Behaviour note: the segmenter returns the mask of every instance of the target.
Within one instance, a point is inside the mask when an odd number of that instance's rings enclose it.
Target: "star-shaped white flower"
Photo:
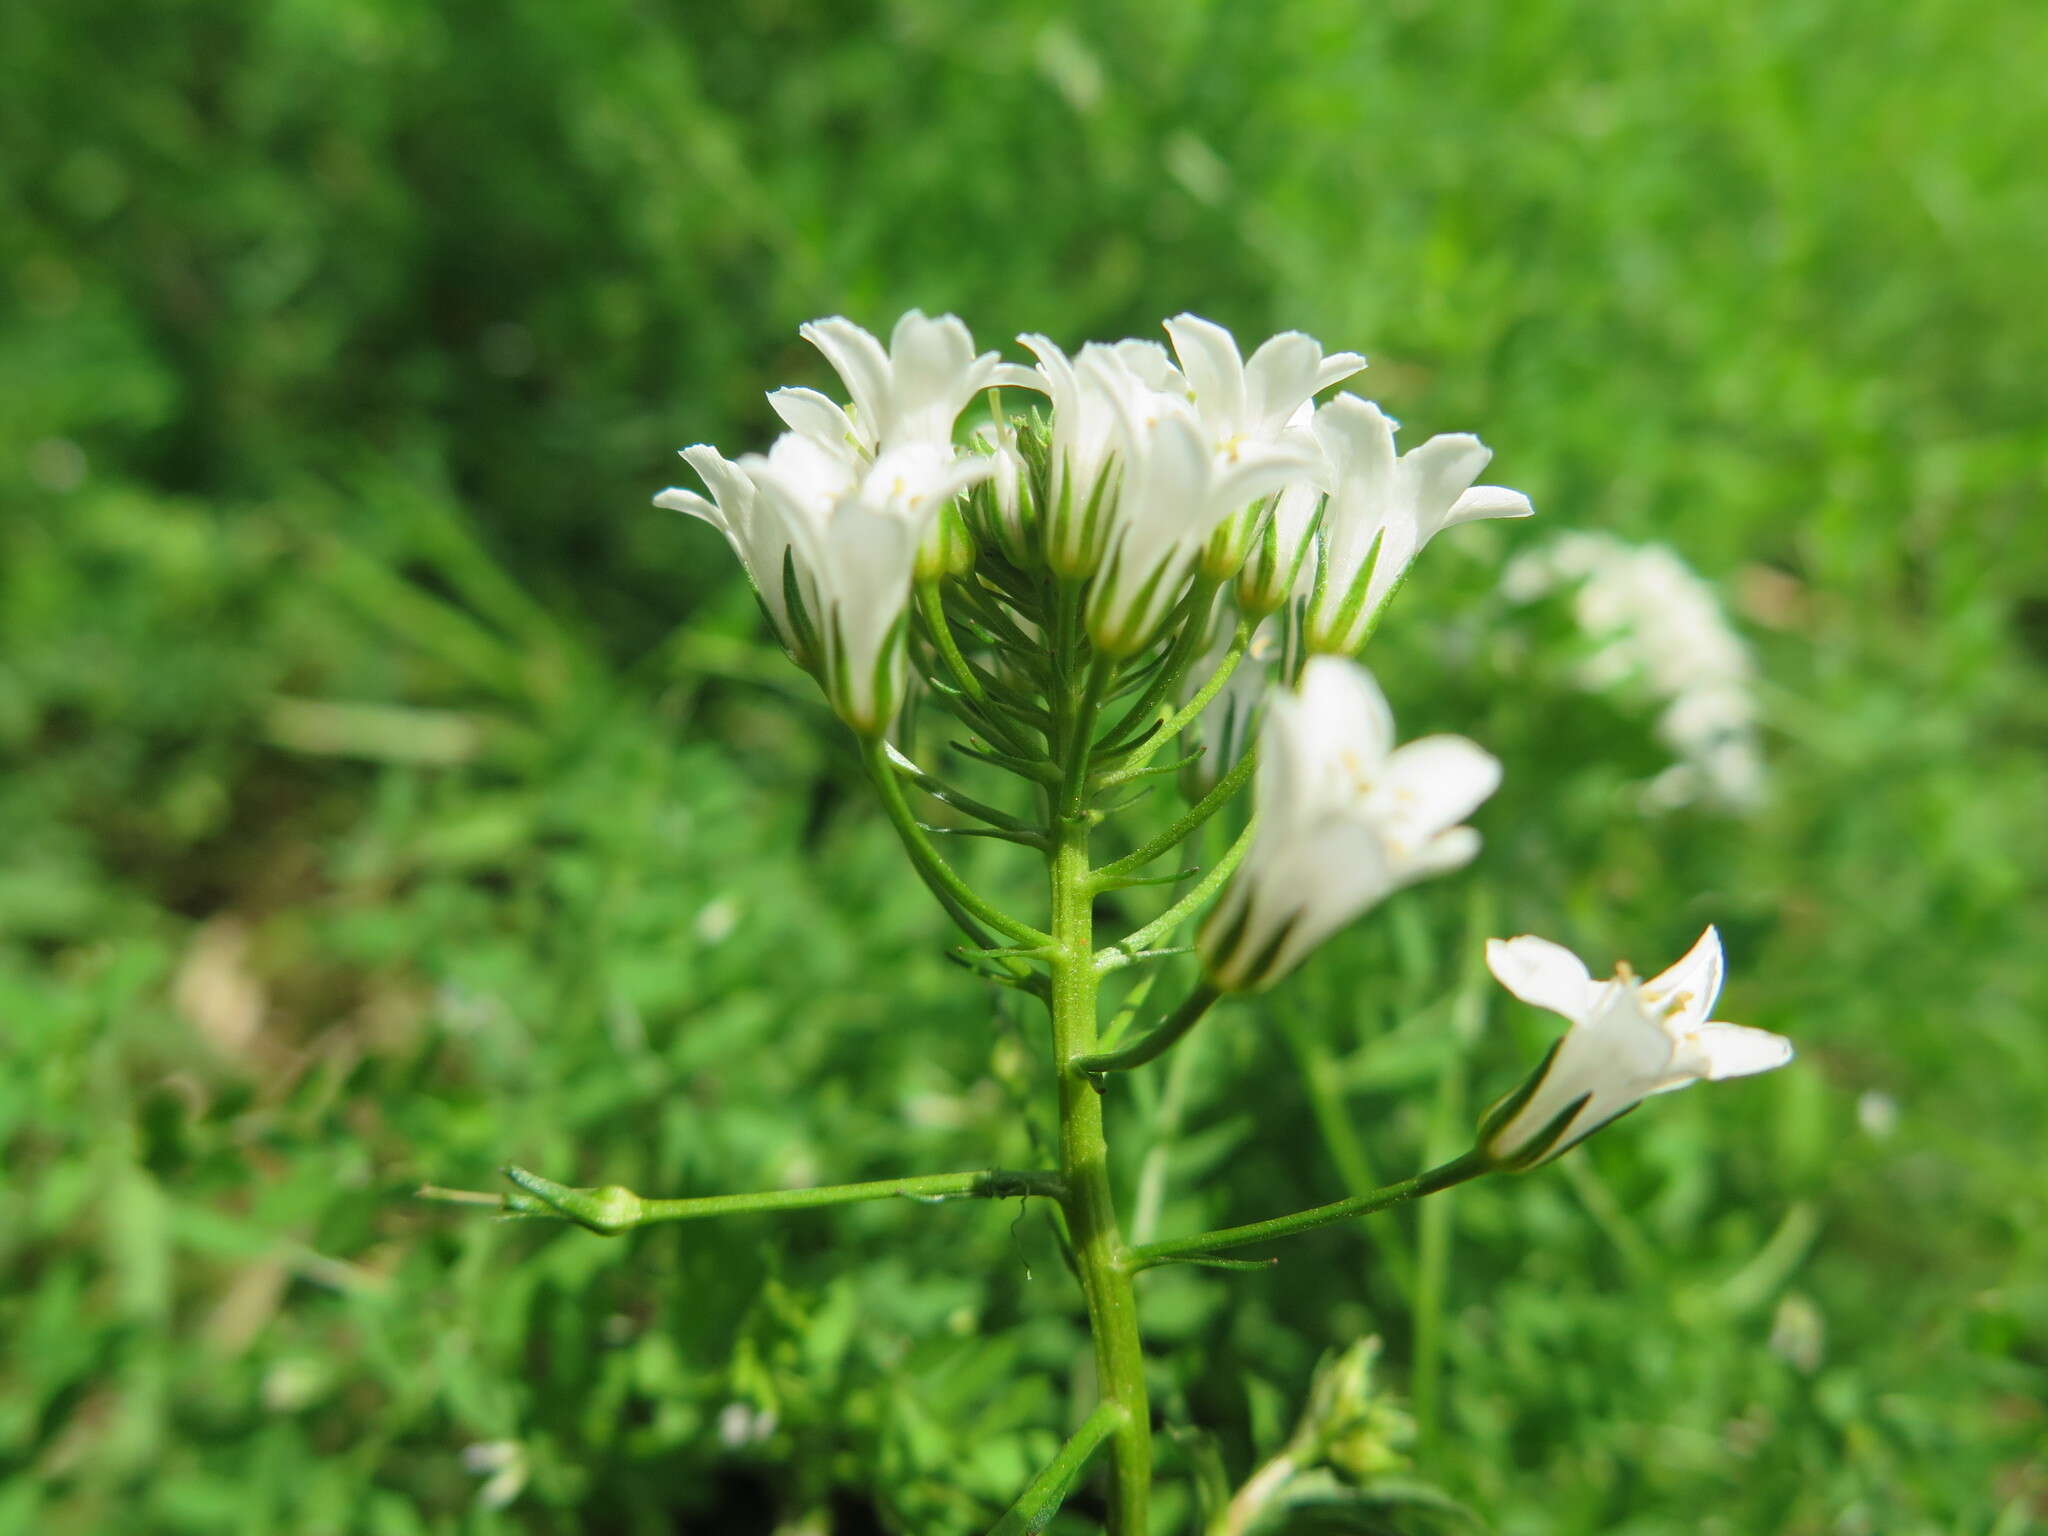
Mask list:
[[[1209,980],[1225,990],[1252,990],[1276,982],[1333,931],[1406,884],[1466,865],[1477,853],[1480,836],[1460,822],[1499,785],[1499,761],[1465,738],[1440,734],[1395,747],[1394,722],[1383,695],[1367,670],[1348,660],[1318,656],[1306,663],[1298,692],[1274,691],[1267,700],[1255,789],[1258,828],[1242,865],[1200,934],[1199,946]]]
[[[1471,434],[1441,434],[1398,456],[1393,443],[1397,424],[1370,401],[1342,393],[1316,411],[1313,428],[1331,463],[1335,482],[1322,516],[1320,565],[1303,578],[1313,592],[1306,616],[1306,642],[1314,653],[1353,654],[1370,635],[1387,600],[1421,549],[1444,528],[1477,519],[1530,516],[1534,509],[1525,495],[1505,488],[1472,484],[1491,458],[1491,451]]]
[[[1123,356],[1111,349],[1085,349],[1079,371],[1116,410],[1114,451],[1119,470],[1114,503],[1108,510],[1103,562],[1091,588],[1085,617],[1091,641],[1110,655],[1131,656],[1149,642],[1184,591],[1210,537],[1228,519],[1296,479],[1319,472],[1321,453],[1304,437],[1269,441],[1244,437],[1220,446],[1187,397],[1147,387]]]
[[[804,642],[804,620],[790,610],[784,570],[793,546],[801,541],[809,551],[811,533],[858,481],[857,467],[849,452],[833,452],[812,439],[791,432],[779,440],[765,460],[749,455],[753,462],[771,464],[784,495],[764,499],[746,461],[731,462],[710,445],[697,444],[680,451],[711,491],[711,499],[679,486],[665,489],[654,498],[656,505],[699,518],[724,533],[785,647],[806,667],[812,663]]]
[[[738,463],[758,491],[757,516],[764,510],[785,528],[802,598],[819,640],[820,679],[836,711],[860,734],[885,733],[903,696],[905,620],[919,547],[953,497],[994,472],[994,462],[984,454],[955,456],[951,448],[918,442],[887,450],[834,485],[814,477],[810,455],[788,445],[807,441],[788,433],[767,456],[745,455]]]
[[[1044,530],[1046,558],[1056,573],[1070,577],[1090,576],[1100,563],[1108,538],[1116,489],[1104,478],[1112,474],[1119,443],[1123,397],[1151,393],[1185,394],[1186,384],[1161,345],[1140,340],[1087,344],[1072,358],[1047,336],[1028,332],[1017,340],[1037,357],[1038,386],[1051,402],[1052,446]]]
[[[1791,1042],[1766,1030],[1711,1020],[1726,971],[1721,939],[1710,926],[1687,954],[1670,968],[1645,982],[1621,965],[1613,978],[1595,983],[1583,960],[1556,943],[1534,936],[1488,941],[1488,966],[1503,986],[1526,1002],[1563,1016],[1572,1025],[1539,1071],[1538,1079],[1503,1102],[1481,1134],[1485,1151],[1500,1162],[1526,1166],[1554,1157],[1649,1096],[1707,1081],[1750,1075],[1782,1066],[1793,1058]]]
[[[869,458],[895,448],[916,445],[952,446],[956,418],[977,393],[996,384],[1043,388],[1036,373],[1019,365],[1004,363],[996,352],[976,354],[969,329],[955,315],[928,317],[914,308],[899,319],[886,350],[872,333],[840,316],[803,324],[799,333],[819,349],[844,382],[853,403],[850,412],[817,391],[792,387],[770,393],[770,403],[790,428],[829,446],[850,443]]]
[[[1245,361],[1229,329],[1185,312],[1164,323],[1202,421],[1220,444],[1244,438],[1273,442],[1296,425],[1297,411],[1319,391],[1354,375],[1368,366],[1365,356],[1347,351],[1325,355],[1319,342],[1299,331],[1283,332],[1267,339]]]

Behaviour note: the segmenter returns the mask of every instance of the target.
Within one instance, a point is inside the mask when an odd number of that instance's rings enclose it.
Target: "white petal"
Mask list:
[[[799,328],[799,334],[817,348],[840,376],[852,399],[859,418],[857,425],[871,443],[881,432],[882,420],[888,409],[891,375],[889,358],[877,339],[865,329],[844,318],[835,316],[808,323]]]
[[[1321,354],[1320,345],[1302,332],[1289,331],[1271,337],[1256,349],[1244,367],[1247,420],[1242,429],[1270,433],[1284,425],[1287,418],[1316,392]]]
[[[1435,436],[1402,456],[1402,468],[1412,490],[1419,529],[1418,548],[1445,525],[1455,504],[1491,459],[1491,452],[1474,435],[1460,433]]]
[[[1375,787],[1375,798],[1393,802],[1385,809],[1426,836],[1458,824],[1498,788],[1503,772],[1499,760],[1468,739],[1453,735],[1436,735],[1407,743],[1391,753]]]
[[[1297,731],[1312,754],[1322,758],[1351,758],[1357,768],[1367,773],[1377,770],[1393,750],[1395,727],[1390,707],[1370,671],[1354,662],[1329,655],[1310,658],[1303,670],[1298,691],[1299,708],[1294,715]]]
[[[1186,312],[1164,323],[1183,373],[1191,385],[1205,422],[1242,422],[1246,407],[1245,367],[1233,337],[1226,328]]]
[[[1657,1010],[1670,1009],[1674,1027],[1682,1028],[1708,1020],[1718,1000],[1725,979],[1725,957],[1718,929],[1710,925],[1685,955],[1665,971],[1643,983],[1642,993],[1645,1004]]]
[[[1314,392],[1319,392],[1323,389],[1349,378],[1368,367],[1368,359],[1363,355],[1351,352],[1338,352],[1324,357],[1318,369]]]
[[[1175,364],[1165,347],[1154,341],[1138,339],[1125,339],[1105,347],[1147,388],[1185,396],[1190,388],[1188,379]]]
[[[1593,1001],[1594,984],[1586,966],[1573,952],[1553,942],[1530,934],[1506,940],[1489,939],[1486,952],[1487,965],[1501,985],[1524,1001],[1577,1022],[1589,1017]]]
[[[1074,372],[1072,363],[1065,351],[1049,338],[1039,333],[1022,333],[1015,339],[1038,359],[1040,369],[1055,386],[1051,392],[1057,405],[1060,387],[1071,388]]]
[[[653,498],[653,504],[664,509],[680,512],[700,519],[723,531],[727,531],[728,523],[717,507],[698,493],[681,488],[672,487],[663,490]]]
[[[1680,1064],[1690,1068],[1695,1076],[1714,1081],[1756,1074],[1785,1065],[1793,1059],[1794,1050],[1790,1040],[1771,1032],[1747,1026],[1711,1021],[1690,1031],[1680,1043]]]
[[[1041,393],[1047,393],[1047,381],[1035,369],[1019,364],[1006,362],[997,364],[988,383],[996,387],[1012,387],[1029,389]]]
[[[1481,836],[1475,829],[1463,826],[1453,826],[1429,839],[1411,853],[1405,865],[1404,883],[1410,883],[1438,874],[1446,873],[1468,866],[1477,856],[1482,846]]]
[[[1334,477],[1323,525],[1326,603],[1331,614],[1344,606],[1378,540],[1381,548],[1374,562],[1374,586],[1384,588],[1404,566],[1415,541],[1405,519],[1397,530],[1386,526],[1394,509],[1397,459],[1394,444],[1395,423],[1375,404],[1350,394],[1341,394],[1318,409],[1313,420],[1313,432],[1328,454]],[[1370,618],[1371,602],[1358,615],[1361,623]]]
[[[1204,521],[1216,524],[1256,500],[1286,487],[1289,483],[1315,474],[1322,466],[1322,456],[1315,442],[1304,435],[1300,440],[1263,443],[1252,441],[1241,443],[1215,467]]]
[[[1461,493],[1443,519],[1442,526],[1447,527],[1466,522],[1484,519],[1528,517],[1535,511],[1528,497],[1522,493],[1502,487],[1477,485]]]
[[[789,428],[824,444],[836,447],[846,445],[857,436],[852,422],[842,407],[820,392],[802,387],[788,387],[769,392],[767,397],[772,408]]]
[[[706,444],[696,444],[681,450],[681,455],[698,473],[730,520],[738,516],[738,512],[752,499],[753,487],[740,465],[725,458],[716,448]]]

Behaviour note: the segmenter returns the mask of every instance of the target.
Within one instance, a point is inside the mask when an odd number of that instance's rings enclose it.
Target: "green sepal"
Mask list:
[[[781,578],[784,600],[792,633],[785,637],[791,645],[793,658],[807,670],[816,672],[821,660],[817,627],[804,599],[795,564],[794,546],[785,550]]]
[[[1320,579],[1310,604],[1305,628],[1311,650],[1334,654],[1350,654],[1359,647],[1370,632],[1370,627],[1354,641],[1349,634],[1359,619],[1384,542],[1385,530],[1383,526],[1375,535],[1362,566],[1345,592],[1334,613],[1326,615],[1324,611],[1329,597],[1326,583]]]

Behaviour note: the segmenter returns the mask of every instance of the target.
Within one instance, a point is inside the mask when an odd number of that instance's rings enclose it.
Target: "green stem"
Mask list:
[[[419,1192],[422,1198],[461,1204],[494,1203],[504,1215],[534,1217],[559,1216],[608,1236],[656,1223],[766,1211],[806,1209],[899,1197],[927,1201],[965,1197],[994,1199],[1031,1196],[1064,1199],[1068,1189],[1060,1176],[1051,1172],[992,1170],[913,1176],[833,1186],[684,1198],[646,1198],[619,1186],[584,1188],[567,1186],[520,1168],[510,1167],[503,1171],[517,1192],[498,1196],[429,1187]]]
[[[1075,1059],[1071,1064],[1074,1070],[1094,1077],[1110,1071],[1128,1070],[1149,1063],[1177,1043],[1204,1017],[1221,995],[1214,987],[1201,982],[1167,1019],[1132,1044],[1117,1050],[1092,1054]]]
[[[1410,1179],[1364,1194],[1277,1218],[1132,1248],[1125,1259],[1126,1268],[1134,1272],[1162,1263],[1205,1257],[1221,1250],[1283,1237],[1374,1212],[1457,1185],[1488,1172],[1495,1165],[1479,1151],[1469,1151],[1450,1161]]]
[[[1051,1463],[1040,1472],[1000,1521],[990,1531],[988,1536],[1034,1536],[1043,1531],[1070,1492],[1073,1483],[1092,1454],[1124,1423],[1125,1413],[1121,1404],[1105,1398],[1082,1423]]]
[[[1109,1529],[1113,1536],[1144,1536],[1148,1528],[1151,1472],[1150,1420],[1134,1297],[1109,1182],[1101,1096],[1074,1063],[1092,1053],[1097,1039],[1097,973],[1092,954],[1092,896],[1085,817],[1069,816],[1060,821],[1050,862],[1052,909],[1051,1010],[1058,1078],[1060,1169],[1069,1189],[1063,1204],[1094,1340],[1099,1391],[1124,1415],[1111,1443],[1114,1478]]]
[[[989,947],[979,925],[983,925],[1022,945],[1037,946],[1050,942],[1050,936],[1000,911],[972,890],[935,849],[908,804],[886,743],[877,738],[864,741],[865,760],[888,814],[921,876],[953,917],[980,946]]]

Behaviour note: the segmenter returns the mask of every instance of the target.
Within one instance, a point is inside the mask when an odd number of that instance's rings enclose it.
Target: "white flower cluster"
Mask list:
[[[1366,360],[1289,331],[1268,339],[1245,360],[1228,330],[1188,314],[1164,323],[1173,350],[1145,340],[1087,344],[1071,356],[1042,335],[1019,338],[1038,361],[1032,369],[977,352],[962,322],[912,311],[899,321],[887,347],[846,319],[819,320],[801,329],[838,372],[850,398],[845,406],[811,389],[777,389],[768,399],[789,430],[767,452],[728,459],[707,444],[682,450],[711,495],[670,488],[656,502],[707,520],[727,535],[788,651],[819,676],[838,712],[863,735],[885,733],[903,694],[905,617],[916,579],[958,573],[974,552],[962,523],[968,489],[986,480],[988,544],[1005,557],[1086,584],[1086,632],[1102,655],[1126,659],[1146,649],[1195,581],[1231,582],[1246,613],[1261,617],[1300,596],[1309,652],[1347,655],[1362,645],[1412,559],[1439,529],[1475,518],[1528,515],[1520,493],[1472,484],[1491,454],[1470,435],[1440,436],[1397,456],[1393,422],[1372,403],[1345,393],[1318,407],[1314,396],[1363,369]],[[980,391],[1001,386],[1034,390],[1051,401],[1049,438],[1039,473],[1012,425],[998,418],[971,447],[956,445],[957,417]]]
[[[1574,620],[1596,648],[1581,667],[1580,682],[1588,691],[1639,690],[1661,705],[1656,734],[1678,760],[1645,788],[1645,804],[1657,810],[1700,800],[1739,812],[1755,808],[1763,798],[1765,778],[1759,743],[1753,665],[1748,649],[1727,620],[1713,588],[1666,545],[1633,545],[1603,534],[1568,533],[1512,561],[1503,576],[1503,590],[1513,600],[1527,602],[1564,587],[1572,587]]]
[[[1235,680],[1181,693],[1208,699],[1212,774],[1256,736],[1255,828],[1196,944],[1210,995],[1270,987],[1335,930],[1404,885],[1469,863],[1480,838],[1464,821],[1499,785],[1501,764],[1464,737],[1436,736],[1397,746],[1393,718],[1375,681],[1355,660],[1422,547],[1455,523],[1530,514],[1523,494],[1476,483],[1491,454],[1475,436],[1444,434],[1398,454],[1393,420],[1358,395],[1316,396],[1361,371],[1366,359],[1287,331],[1243,356],[1227,330],[1188,314],[1164,322],[1169,342],[1089,343],[1071,355],[1040,334],[1020,337],[1035,367],[978,352],[960,320],[910,312],[886,346],[844,318],[802,327],[842,379],[848,403],[795,387],[768,396],[788,430],[767,452],[729,459],[705,444],[683,450],[711,494],[668,489],[656,501],[714,524],[731,542],[785,648],[819,679],[836,711],[882,759],[907,696],[913,597],[924,633],[968,713],[1022,753],[1041,734],[1046,758],[989,757],[1069,787],[1103,754],[1128,777],[1144,770],[1145,715],[1167,690],[1217,668],[1188,669],[1213,640]],[[1626,971],[1598,984],[1570,953],[1533,936],[1495,942],[1488,957],[1504,986],[1572,1021],[1570,1032],[1481,1133],[1488,1158],[1521,1167],[1551,1156],[1652,1092],[1779,1065],[1791,1050],[1778,1036],[1709,1020],[1721,979],[1720,940],[1711,932],[1679,966],[1645,984]],[[1666,705],[1660,725],[1688,780],[1727,802],[1749,803],[1760,785],[1748,657],[1705,586],[1669,551],[1580,536],[1515,563],[1505,580],[1519,598],[1575,582],[1578,621],[1598,641],[1589,686],[1641,679]],[[1006,387],[1044,395],[1051,415],[1013,419],[1001,410],[964,445],[957,420],[977,394]],[[1145,701],[1100,736],[1087,709],[1133,690]],[[1090,682],[1059,724],[1043,693],[1085,672]],[[1217,631],[1213,611],[1226,591],[1238,612]],[[994,649],[985,669],[962,654],[964,645]]]
[[[902,690],[902,627],[917,558],[957,496],[995,470],[991,458],[957,451],[953,432],[959,412],[984,387],[1033,382],[1026,370],[974,351],[969,332],[955,317],[931,319],[914,310],[898,322],[886,351],[870,333],[843,319],[818,320],[800,331],[829,359],[852,397],[847,408],[808,388],[777,389],[768,400],[790,429],[768,451],[729,460],[707,444],[682,450],[711,493],[711,500],[685,489],[664,490],[656,504],[703,518],[726,535],[789,652],[820,675],[836,708],[857,729],[872,735],[886,728]]]

